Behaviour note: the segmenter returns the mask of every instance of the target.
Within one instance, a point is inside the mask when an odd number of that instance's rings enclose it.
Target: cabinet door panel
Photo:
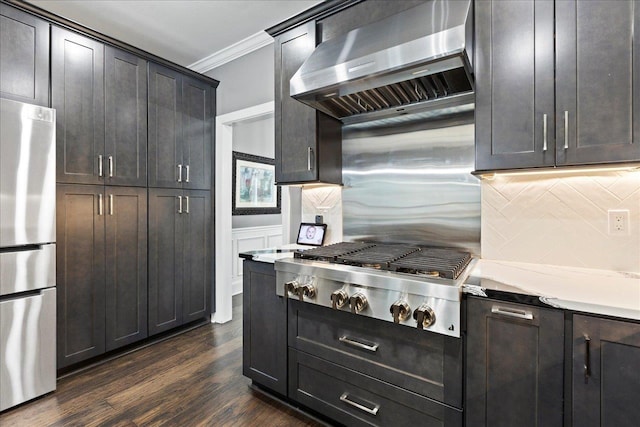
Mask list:
[[[546,426],[563,426],[563,397],[564,317],[561,311],[543,309],[535,307],[485,299],[469,298],[467,302],[467,369],[466,377],[467,391],[465,413],[466,425],[477,427]],[[520,319],[495,313],[496,309],[507,311],[527,312],[532,315],[532,320]]]
[[[4,4],[0,4],[0,97],[49,107],[49,23]]]
[[[106,187],[106,285],[106,349],[111,350],[140,340],[147,337],[147,189],[137,188]]]
[[[640,37],[636,29],[640,23],[640,5],[632,0],[611,1],[601,0],[597,1],[556,1],[557,75],[556,83],[558,132],[557,164],[586,164],[636,160],[640,159],[640,120],[634,112],[640,108],[640,72],[639,51]],[[565,134],[565,110],[568,118],[568,128]]]
[[[57,325],[58,369],[104,353],[105,349],[105,255],[104,202],[102,186],[58,185],[57,191]]]
[[[52,26],[52,71],[52,107],[56,109],[57,177],[58,182],[93,184],[101,183],[102,179],[99,175],[99,155],[104,156],[104,87],[103,68],[104,45],[71,32]]]
[[[573,322],[573,401],[572,415],[574,426],[587,427],[629,427],[636,426],[640,417],[640,407],[637,400],[640,395],[640,371],[638,367],[640,360],[640,324],[624,322],[579,315],[575,315]]]
[[[179,201],[178,197],[182,195],[182,190],[158,189],[149,189],[149,281],[148,320],[149,336],[164,331],[182,324],[182,264],[183,252],[182,247],[183,223],[179,209]]]
[[[208,84],[184,76],[183,91],[184,100],[183,107],[183,161],[189,167],[188,180],[186,170],[183,178],[183,188],[210,190],[211,186],[211,153],[213,140],[212,89]]]
[[[105,153],[107,157],[105,165],[106,184],[112,185],[146,186],[147,178],[147,61],[125,52],[107,46],[105,54],[105,74],[106,130]],[[113,176],[110,175],[108,157],[113,159]]]
[[[149,62],[148,121],[149,175],[149,187],[181,188],[183,184],[179,180],[178,165],[183,164],[182,143],[182,75],[175,71]]]
[[[183,235],[184,239],[183,248],[183,264],[184,268],[183,283],[183,323],[208,316],[210,311],[209,306],[211,283],[211,255],[210,248],[211,200],[209,191],[192,191],[185,191],[184,213],[180,216],[184,222]]]
[[[276,39],[276,55],[275,59],[276,91],[275,119],[276,125],[276,161],[275,170],[277,182],[290,182],[313,181],[317,180],[316,110],[290,97],[290,79],[315,48],[316,42],[315,20],[295,29],[280,36]]]
[[[553,2],[528,0],[510,1],[483,0],[475,3],[476,27],[476,170],[503,169],[555,165],[554,138],[554,53]],[[545,135],[544,114],[547,118]]]

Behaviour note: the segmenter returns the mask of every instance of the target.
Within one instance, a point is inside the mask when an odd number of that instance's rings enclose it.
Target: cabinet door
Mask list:
[[[573,1],[556,1],[556,64],[557,163],[570,165],[640,160],[640,4],[634,0],[606,1]]]
[[[544,427],[563,426],[563,395],[564,317],[562,311],[469,297],[467,303],[467,318],[466,379],[467,391],[465,411],[466,425],[478,427],[546,426]]]
[[[213,89],[206,83],[184,76],[183,81],[183,159],[185,166],[183,178],[183,188],[211,190],[211,165],[213,138]]]
[[[110,185],[146,186],[147,180],[147,62],[138,57],[111,47],[106,47],[105,56],[105,128],[106,183]]]
[[[106,347],[107,351],[141,340],[147,336],[147,190],[142,188],[105,187],[106,247]]]
[[[295,182],[314,181],[318,179],[317,169],[316,120],[316,110],[290,97],[290,80],[293,75],[313,51],[316,45],[316,35],[315,20],[276,37],[275,43],[275,74],[276,78],[275,87],[275,126],[276,130],[275,141],[275,153],[276,159],[275,170],[277,182]]]
[[[182,324],[182,311],[183,303],[182,280],[183,274],[182,267],[183,259],[182,238],[184,234],[182,216],[179,212],[182,190],[160,189],[149,189],[149,226],[148,243],[149,249],[148,320],[149,336],[173,328]]]
[[[255,382],[271,389],[284,396],[287,394],[287,299],[276,295],[276,278],[273,264],[244,260],[243,265],[243,375],[250,378]]]
[[[148,118],[148,125],[149,173],[148,186],[153,187],[182,188],[182,182],[179,166],[183,167],[182,140],[183,136],[182,117],[183,102],[182,93],[182,75],[178,72],[153,63],[149,63]]]
[[[0,4],[0,97],[49,107],[49,24],[45,21],[11,7],[5,4]]]
[[[184,223],[183,230],[183,248],[182,252],[183,260],[183,323],[185,323],[209,316],[210,312],[210,295],[212,283],[211,260],[211,200],[210,191],[184,190],[183,214],[179,215]]]
[[[640,418],[640,406],[637,401],[640,394],[640,324],[596,318],[587,316],[575,315],[573,319],[573,403],[572,414],[574,426],[587,427],[636,427]]]
[[[105,171],[104,146],[104,79],[103,75],[104,57],[104,46],[96,41],[56,27],[51,28],[51,51],[52,107],[56,109],[57,178],[57,182],[88,184],[98,184],[102,182]]]
[[[58,369],[104,353],[105,349],[105,238],[104,216],[106,212],[102,186],[70,185],[58,185],[57,190],[57,358]]]
[[[538,1],[530,0],[507,1],[495,0],[478,0],[475,4],[476,63],[474,68],[476,79],[476,170],[485,170],[551,166],[555,164],[554,114],[554,2],[549,0]]]

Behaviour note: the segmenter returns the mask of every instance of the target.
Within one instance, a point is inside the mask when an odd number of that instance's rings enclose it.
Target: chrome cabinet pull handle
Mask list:
[[[189,196],[185,196],[186,207],[185,212],[187,214],[191,213],[189,211]]]
[[[103,215],[103,196],[104,195],[100,194],[98,196],[98,215],[101,216]]]
[[[109,176],[111,179],[114,175],[114,160],[113,156],[108,156],[108,162]]]
[[[548,123],[547,114],[543,114],[543,151],[547,151],[548,146],[547,141],[548,127]]]
[[[590,352],[590,343],[591,339],[588,335],[584,334],[585,346],[585,350],[584,373],[584,378],[585,384],[588,384],[589,379],[591,375]]]
[[[99,163],[98,165],[99,171],[99,177],[102,177],[103,175],[103,157],[102,155],[98,155],[98,159]]]
[[[179,204],[178,213],[181,214],[183,213],[183,207],[182,196],[177,196],[178,200],[179,200]]]
[[[188,165],[185,166],[186,173],[186,177],[185,182],[188,183],[189,183],[190,179],[190,166]]]
[[[492,313],[495,314],[527,320],[533,320],[534,316],[533,316],[532,312],[528,311],[510,308],[495,306],[493,306],[491,310]]]
[[[310,171],[312,170],[311,160],[312,152],[313,151],[311,147],[308,147],[308,152],[307,150],[308,157],[308,161],[307,170]]]
[[[349,399],[349,392],[344,392],[339,399],[343,402],[349,405],[367,413],[371,415],[376,416],[380,408],[380,405],[369,402],[374,408],[369,408],[359,403]],[[363,401],[365,399],[357,399]]]
[[[114,213],[114,198],[113,194],[109,194],[109,215],[113,215]]]
[[[564,148],[566,151],[569,147],[568,143],[569,133],[568,127],[569,125],[569,113],[568,111],[564,111]]]
[[[374,343],[371,344],[371,345],[360,342],[349,337],[345,335],[341,337],[340,336],[339,341],[352,346],[358,348],[366,350],[373,352],[376,352],[379,346],[378,344]]]
[[[182,164],[178,164],[177,167],[178,171],[178,175],[177,182],[182,182],[182,170],[183,166]]]

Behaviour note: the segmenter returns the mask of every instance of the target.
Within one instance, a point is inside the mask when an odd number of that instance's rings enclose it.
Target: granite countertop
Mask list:
[[[491,297],[492,291],[526,295],[536,298],[546,305],[569,310],[640,320],[640,274],[634,273],[548,265],[511,262],[480,259],[476,263],[463,288],[465,293]]]
[[[276,247],[256,250],[243,252],[238,255],[242,258],[267,263],[275,263],[276,260],[286,258],[292,258],[295,251],[298,250],[304,250],[313,248],[313,246],[300,245],[296,244],[288,244]]]

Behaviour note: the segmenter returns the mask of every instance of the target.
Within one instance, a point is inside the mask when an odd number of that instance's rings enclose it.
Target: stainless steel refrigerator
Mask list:
[[[56,299],[55,190],[55,110],[0,98],[0,411],[54,390],[56,382]]]

